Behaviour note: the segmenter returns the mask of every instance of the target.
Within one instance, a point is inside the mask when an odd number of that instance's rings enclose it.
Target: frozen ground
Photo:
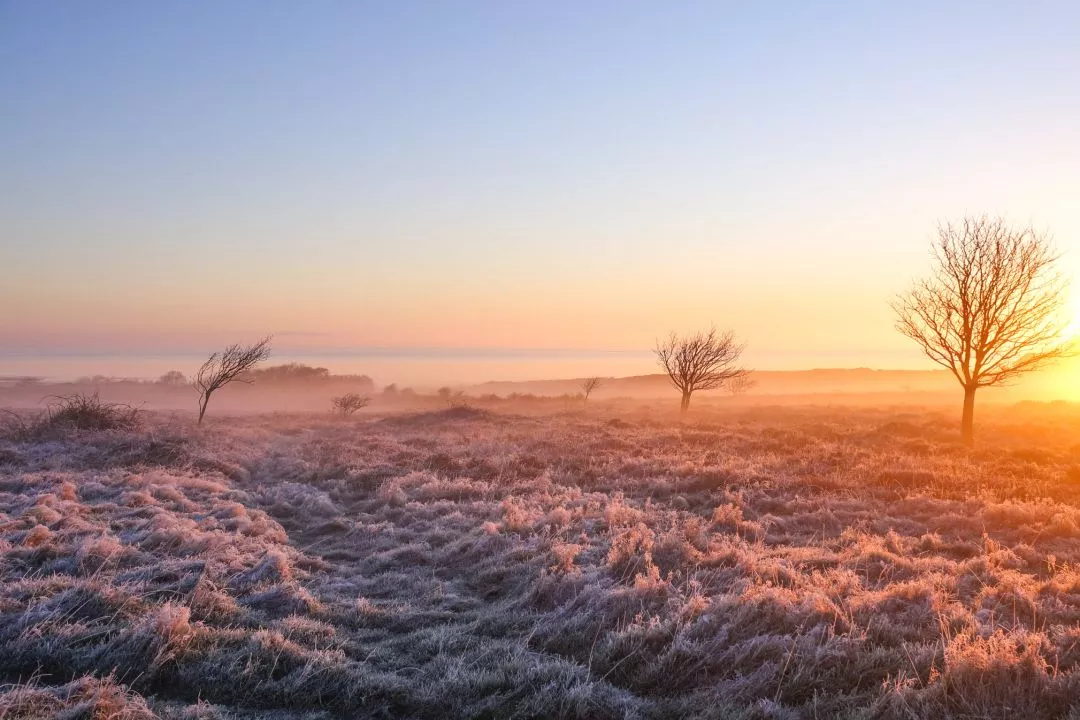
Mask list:
[[[685,422],[660,411],[568,413],[530,417],[467,408],[347,419],[302,415],[213,418],[199,431],[188,416],[148,415],[139,429],[72,433],[50,440],[0,440],[0,685],[0,718],[45,717],[152,718],[375,717],[1080,718],[1080,409],[1044,405],[1005,409],[983,419],[982,448],[971,453],[955,443],[954,418],[934,412],[810,408],[702,410]]]

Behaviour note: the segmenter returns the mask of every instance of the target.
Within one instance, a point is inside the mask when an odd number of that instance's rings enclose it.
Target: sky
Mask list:
[[[975,213],[999,214],[1052,232],[1069,276],[1080,272],[1080,2],[484,2],[64,1],[0,0],[0,354],[195,352],[273,332],[278,346],[295,353],[355,348],[648,350],[659,336],[716,324],[747,341],[746,362],[771,369],[832,366],[931,367],[894,328],[888,300],[929,268],[928,245],[938,221]]]

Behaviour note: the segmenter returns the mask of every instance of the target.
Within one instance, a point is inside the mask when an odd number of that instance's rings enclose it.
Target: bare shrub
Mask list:
[[[251,345],[245,346],[237,344],[228,346],[224,351],[212,353],[198,371],[193,384],[200,394],[199,405],[198,424],[202,423],[210,397],[217,390],[235,380],[242,382],[252,382],[244,374],[252,370],[260,363],[270,357],[272,336],[268,336]]]
[[[334,412],[344,417],[351,415],[363,408],[369,405],[371,401],[369,397],[358,393],[347,393],[345,395],[333,398],[331,402]]]

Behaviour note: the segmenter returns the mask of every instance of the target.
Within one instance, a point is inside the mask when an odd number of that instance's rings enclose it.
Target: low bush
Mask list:
[[[357,393],[347,393],[345,395],[333,398],[331,402],[334,412],[342,416],[347,416],[351,415],[370,404],[370,397]]]
[[[140,426],[141,410],[128,404],[108,402],[101,399],[98,393],[88,394],[77,393],[70,395],[53,397],[43,412],[30,415],[23,415],[10,411],[6,412],[8,436],[23,440],[39,440],[54,439],[75,431],[133,430]]]

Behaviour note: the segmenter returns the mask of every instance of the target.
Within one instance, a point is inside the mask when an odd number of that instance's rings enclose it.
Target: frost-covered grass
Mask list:
[[[215,418],[199,431],[188,418],[148,414],[138,430],[75,432],[48,440],[0,439],[0,717],[204,718],[321,717],[876,717],[1035,718],[1080,716],[1080,408],[1043,405],[985,413],[979,450],[968,451],[955,442],[954,419],[934,412],[803,408],[699,411],[686,421],[657,411],[576,413],[530,417],[460,408],[418,414],[340,418],[310,415]]]

